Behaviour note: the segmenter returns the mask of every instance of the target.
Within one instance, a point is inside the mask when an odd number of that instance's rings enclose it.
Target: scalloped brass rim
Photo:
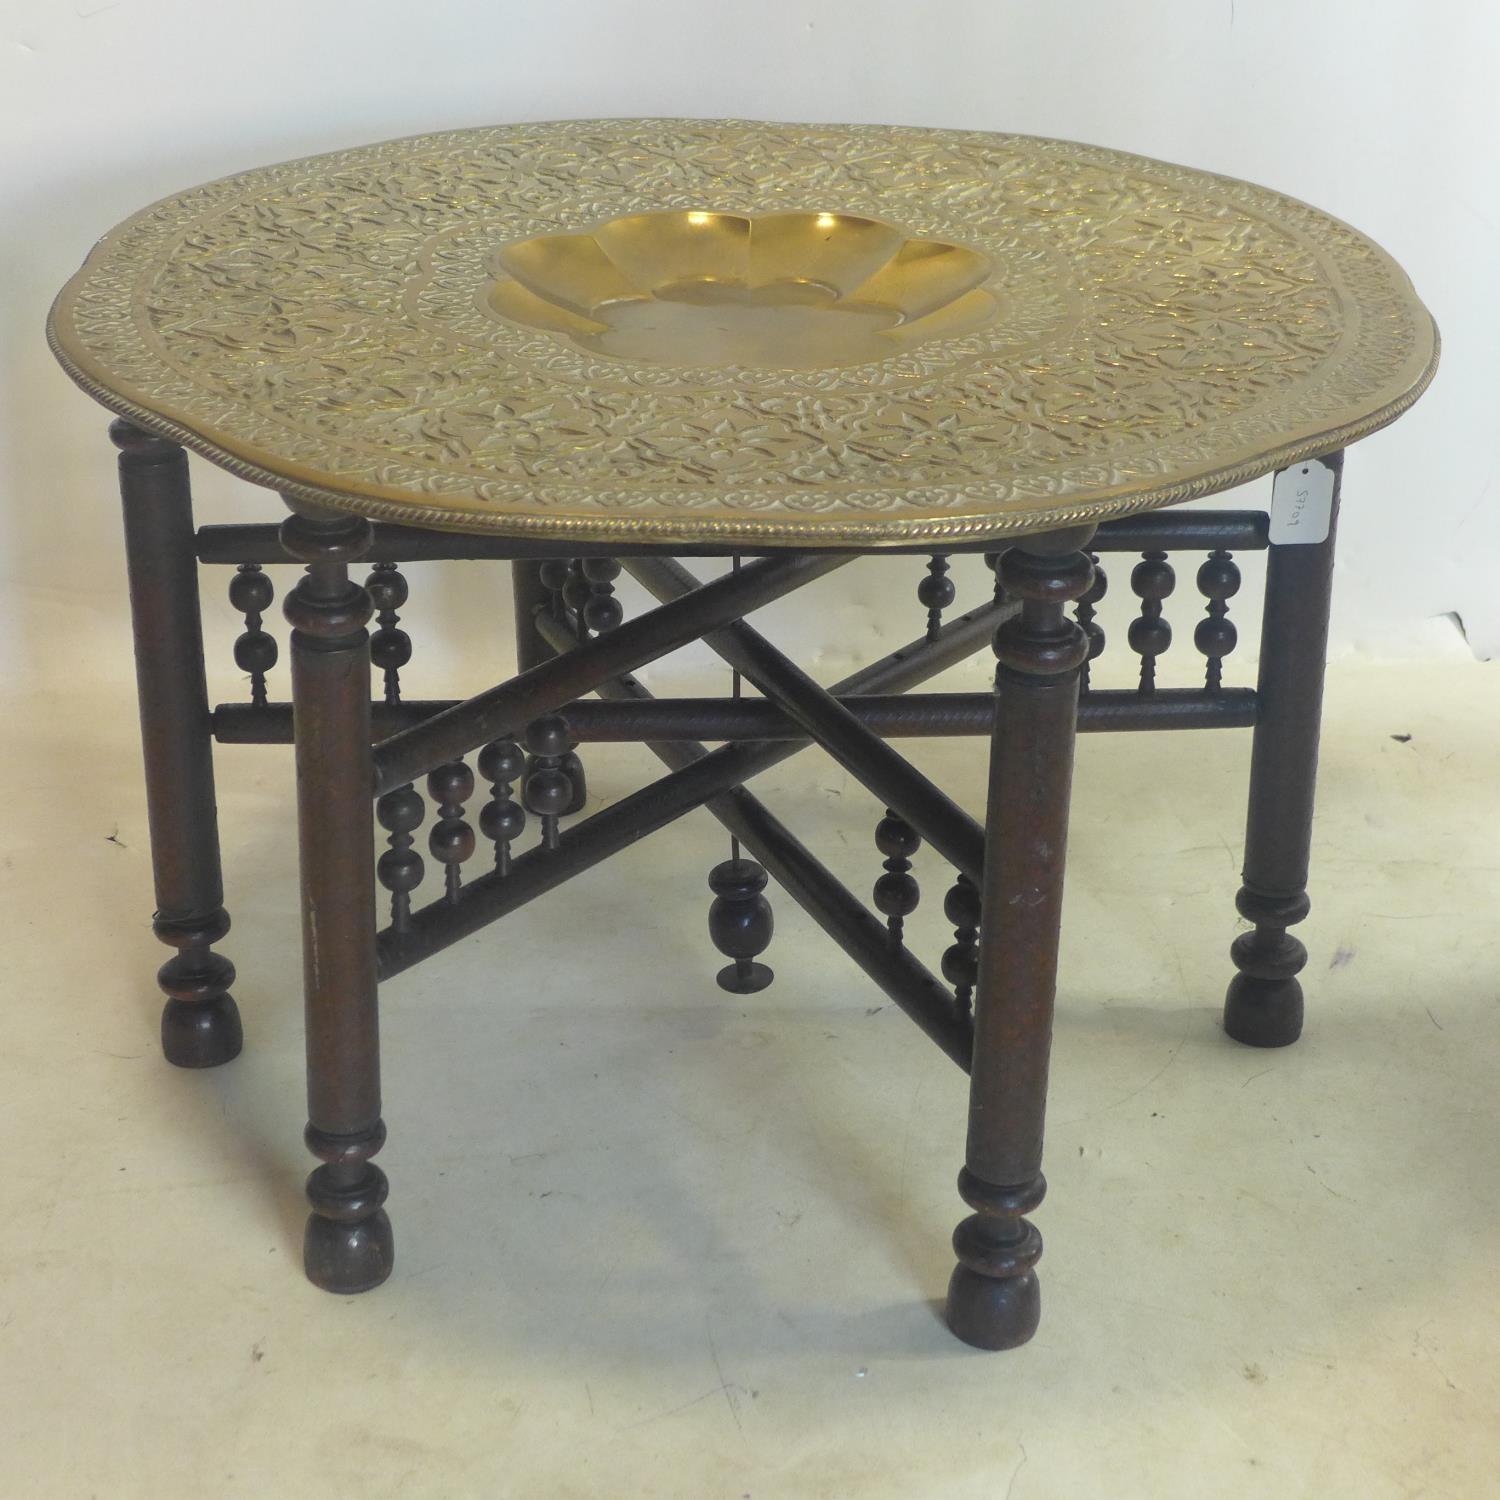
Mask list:
[[[535,126],[496,127],[419,137],[252,170],[164,199],[131,217],[100,241],[59,296],[48,318],[48,340],[67,374],[105,407],[249,480],[302,501],[395,523],[466,532],[558,539],[562,543],[604,546],[615,540],[718,544],[726,547],[880,547],[984,539],[1095,521],[1212,494],[1310,456],[1349,444],[1390,423],[1418,399],[1434,375],[1440,350],[1436,328],[1398,266],[1374,243],[1329,215],[1246,182],[1075,143],[903,127],[774,126],[760,121],[565,121]],[[1288,396],[1302,392],[1294,379],[1278,380],[1272,359],[1262,361],[1265,368],[1250,368],[1275,398],[1264,413],[1243,407],[1221,433],[1210,401],[1207,415],[1174,430],[1169,424],[1164,441],[1134,434],[1111,448],[1107,425],[1094,448],[1069,461],[1017,461],[1005,446],[967,441],[962,431],[944,449],[942,433],[920,457],[938,449],[957,456],[927,462],[924,472],[936,478],[907,478],[900,463],[878,459],[836,479],[794,482],[774,471],[746,484],[735,465],[705,469],[713,477],[689,488],[681,476],[650,474],[646,482],[616,476],[601,466],[597,483],[544,475],[533,482],[516,478],[502,463],[479,468],[468,454],[455,464],[424,457],[415,437],[407,447],[383,447],[385,428],[345,438],[333,418],[315,428],[331,434],[320,450],[305,431],[280,418],[269,406],[265,422],[244,421],[237,431],[224,426],[254,411],[231,394],[213,394],[183,377],[176,387],[196,395],[197,414],[110,366],[109,355],[129,368],[146,335],[133,331],[132,319],[143,316],[139,293],[123,278],[175,221],[191,225],[193,212],[208,218],[206,205],[224,213],[259,201],[284,182],[306,181],[311,163],[326,167],[332,184],[335,168],[354,176],[349,166],[421,167],[445,153],[459,166],[482,159],[483,150],[558,138],[585,144],[607,160],[608,153],[653,130],[688,155],[706,142],[733,141],[802,153],[841,171],[842,154],[863,153],[861,170],[878,148],[887,152],[884,169],[900,174],[907,160],[921,158],[908,175],[934,186],[892,188],[896,201],[878,214],[872,203],[884,203],[873,189],[839,209],[852,216],[909,226],[909,234],[972,247],[989,255],[982,213],[973,236],[964,214],[928,202],[946,188],[942,174],[924,179],[934,156],[1008,152],[1042,174],[1094,173],[1093,190],[1118,180],[1122,194],[1172,184],[1197,185],[1204,203],[1217,203],[1224,218],[1216,224],[1212,212],[1168,230],[1182,234],[1188,247],[1178,264],[1193,266],[1192,234],[1215,235],[1225,222],[1251,236],[1285,228],[1288,245],[1300,235],[1327,263],[1313,259],[1322,281],[1293,266],[1285,270],[1285,284],[1311,286],[1351,311],[1324,315],[1327,332],[1319,334],[1315,319],[1302,319],[1323,340],[1342,336],[1340,363],[1306,367],[1333,370],[1343,385],[1321,375],[1316,402],[1303,411]],[[1168,405],[1188,406],[1185,419],[1195,418],[1190,405],[1198,367],[1222,353],[1232,362],[1237,346],[1191,305],[1152,304],[1161,294],[1145,282],[1122,289],[1163,310],[1152,329],[1157,389],[1149,394]],[[884,402],[866,406],[882,420],[911,408],[902,392],[914,379],[943,380],[948,341],[936,340],[937,355],[909,375],[899,361],[876,361],[851,372],[847,389],[858,395],[873,380]],[[693,168],[710,176],[719,171],[718,195],[699,183],[693,195],[699,202],[725,201],[725,212],[775,212],[752,202],[736,167]],[[434,303],[443,316],[469,318],[469,326],[459,336],[477,349],[487,335],[464,309],[460,290],[435,280]],[[591,394],[609,375],[585,363],[564,368],[554,380],[557,391]],[[1221,266],[1275,279],[1282,271],[1272,255],[1253,264],[1236,259],[1237,245],[1208,241]],[[1161,252],[1125,242],[1131,230],[1130,214],[1120,211],[1123,264],[1142,266],[1148,276]],[[537,384],[524,350],[513,359],[504,340],[496,346],[501,365],[516,371],[515,383]],[[107,330],[95,349],[79,330],[79,301],[88,292],[94,324]],[[1023,310],[1016,337],[1045,336],[1046,320],[1035,308]],[[626,387],[631,397],[648,401],[678,393],[650,380]],[[1067,436],[1066,406],[1055,419],[1045,410],[1032,422],[1033,406],[1020,407],[1036,430],[1045,432],[1050,420],[1063,424],[1055,430]],[[820,431],[815,382],[808,427],[796,438],[816,442]],[[318,408],[284,403],[284,410],[307,425]],[[425,425],[430,409],[420,398],[405,409]],[[1335,273],[1335,263],[1358,275],[1355,293]],[[1127,382],[1116,408],[1128,411],[1134,387]],[[1253,367],[1258,353],[1251,338],[1240,357]],[[149,375],[156,354],[140,354],[134,361]],[[999,375],[1008,367],[993,357],[984,369]],[[786,205],[785,183],[767,201]],[[210,320],[219,309],[211,296],[202,305]],[[366,331],[378,339],[385,326],[377,318]],[[298,462],[284,455],[299,446],[308,457]],[[359,396],[348,406],[351,425],[359,414]],[[1261,325],[1274,337],[1278,326],[1273,315]],[[972,361],[973,344],[952,343]],[[847,386],[823,386],[842,400]],[[1070,436],[1098,437],[1098,432],[1077,428]],[[579,219],[517,222],[561,222],[567,232]],[[453,241],[459,260],[470,251]],[[184,261],[186,282],[197,268]],[[704,412],[719,409],[704,395]],[[1025,272],[1034,278],[1039,273],[1034,261]],[[1091,338],[1101,325],[1083,325]],[[506,377],[489,384],[507,390]]]
[[[984,541],[1096,522],[1211,496],[1307,458],[1320,456],[1355,443],[1395,421],[1424,393],[1437,371],[1441,339],[1433,322],[1433,357],[1419,381],[1408,393],[1366,419],[1274,450],[1261,457],[1168,486],[1133,490],[1044,512],[1001,511],[885,523],[863,519],[846,524],[782,520],[750,526],[739,518],[583,518],[545,513],[526,516],[483,510],[449,509],[435,502],[352,493],[301,483],[244,459],[187,428],[111,392],[81,372],[58,345],[49,318],[48,343],[67,374],[94,399],[118,415],[207,458],[238,477],[316,506],[363,515],[373,520],[437,530],[527,538],[554,537],[583,545],[625,540],[688,544],[709,543],[774,548],[892,547],[915,542]]]

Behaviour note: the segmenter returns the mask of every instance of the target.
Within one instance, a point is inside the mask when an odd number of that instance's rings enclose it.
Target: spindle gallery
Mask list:
[[[214,804],[214,745],[291,744],[296,765],[309,1087],[307,1276],[336,1293],[370,1290],[393,1271],[379,1074],[378,988],[699,808],[723,825],[724,853],[690,882],[702,906],[703,984],[745,1006],[798,962],[774,915],[790,900],[970,1079],[948,1318],[959,1338],[992,1350],[1025,1343],[1038,1327],[1042,1144],[1075,734],[1246,730],[1252,738],[1239,936],[1226,889],[1224,1031],[1256,1047],[1291,1044],[1303,1029],[1303,943],[1325,643],[1345,448],[1402,414],[1433,377],[1436,331],[1398,266],[1348,226],[1263,188],[1092,147],[968,132],[691,121],[582,121],[451,132],[245,173],[159,204],[103,240],[56,303],[49,333],[66,371],[115,415],[153,850],[165,1056],[184,1068],[222,1065],[242,1050]],[[517,671],[461,700],[412,696],[408,602],[430,562],[510,565]],[[831,633],[841,628],[835,577],[872,553],[911,555],[910,640],[824,687],[746,618],[805,588]],[[815,747],[870,793],[869,896],[849,889],[751,787],[761,773]],[[194,526],[186,449],[283,496],[284,520]],[[990,765],[982,818],[913,766],[902,740],[972,736]],[[244,701],[209,702],[199,578],[226,572]],[[724,661],[727,692],[655,696],[634,673],[700,640]],[[646,745],[666,769],[624,797],[592,807],[587,773],[613,742]],[[1238,668],[1235,607],[1245,554],[1266,555],[1256,680]],[[1271,509],[1168,509],[1274,473]],[[947,667],[992,651],[985,691],[919,691]],[[934,954],[919,940],[924,899],[953,939]],[[1287,475],[1297,480],[1295,536],[1277,530]],[[291,630],[283,653],[271,619],[278,594]],[[626,611],[622,577],[656,603]]]

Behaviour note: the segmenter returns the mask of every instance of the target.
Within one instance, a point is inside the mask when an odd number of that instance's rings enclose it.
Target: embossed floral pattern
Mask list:
[[[1435,330],[1399,268],[1364,236],[1307,206],[1241,182],[1075,144],[980,133],[665,120],[530,124],[420,137],[253,171],[181,194],[139,214],[104,239],[55,306],[50,335],[67,369],[98,398],[263,484],[389,519],[478,530],[837,544],[985,535],[1114,514],[1205,493],[1353,438],[1391,419],[1421,392],[1435,363]],[[558,334],[497,316],[488,301],[498,247],[528,237],[576,233],[624,215],[670,209],[749,215],[794,211],[865,215],[982,253],[999,313],[980,327],[842,367],[677,366],[600,356]]]

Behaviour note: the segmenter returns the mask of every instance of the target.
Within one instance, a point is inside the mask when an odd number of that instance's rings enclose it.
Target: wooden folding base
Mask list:
[[[926,636],[825,690],[743,620],[748,613],[852,560],[828,553],[771,554],[704,585],[678,562],[644,551],[623,564],[662,603],[627,623],[610,595],[619,564],[540,563],[534,546],[393,529],[295,503],[283,527],[192,527],[184,453],[174,445],[117,422],[160,934],[177,952],[163,968],[165,1054],[185,1067],[224,1063],[241,1048],[230,963],[215,950],[228,929],[219,866],[210,743],[294,742],[298,790],[309,1088],[308,1146],[321,1162],[308,1181],[307,1275],[329,1291],[363,1292],[388,1277],[394,1260],[385,1175],[372,1161],[384,1142],[379,1083],[377,986],[696,807],[707,807],[752,856],[715,869],[715,930],[742,949],[724,980],[748,979],[769,932],[762,866],[970,1078],[969,1130],[959,1191],[973,1212],[956,1229],[947,1318],[960,1339],[990,1350],[1023,1344],[1037,1329],[1039,1234],[1028,1218],[1045,1194],[1041,1158],[1074,740],[1079,730],[1252,726],[1254,735],[1245,875],[1237,904],[1254,928],[1236,941],[1225,1029],[1252,1045],[1283,1045],[1301,1030],[1303,947],[1285,929],[1303,917],[1332,544],[1271,548],[1257,689],[1223,688],[1217,663],[1234,644],[1224,602],[1239,584],[1227,549],[1267,548],[1264,517],[1252,512],[1165,514],[1022,537],[995,556],[997,600],[943,624],[946,564],[933,559]],[[512,558],[520,673],[470,700],[402,702],[394,685],[411,647],[394,623],[406,592],[394,563],[422,555]],[[872,915],[744,784],[807,745],[819,744],[888,808],[877,839],[888,859]],[[1197,644],[1211,660],[1204,690],[1155,688],[1165,551],[1176,544],[1211,549],[1198,583],[1211,604]],[[1092,610],[1105,586],[1094,559],[1107,550],[1142,550],[1131,584],[1143,605],[1130,642],[1143,658],[1141,691],[1079,692],[1102,641]],[[196,579],[199,563],[236,563],[234,598],[249,622],[236,653],[255,684],[251,703],[208,708]],[[987,734],[991,772],[982,826],[890,746],[891,738]],[[915,902],[908,855],[927,840],[958,872],[946,905],[958,935],[937,977],[902,942],[902,916]],[[631,674],[644,663],[701,638],[755,685],[761,698],[654,700]],[[596,741],[646,742],[670,769],[657,781],[563,828],[585,798],[576,745]],[[263,681],[277,654],[259,615],[272,596],[259,567],[292,557],[306,569],[284,604],[291,631],[292,703],[271,703]],[[994,693],[909,695],[909,690],[994,638]],[[443,895],[414,909],[423,864],[413,837],[425,811],[416,784],[422,777],[438,811],[427,845],[443,872]],[[463,809],[476,786],[465,757],[472,752],[492,791],[478,822],[496,857],[490,872],[463,877],[477,843]],[[540,822],[540,842],[512,851],[528,811]],[[388,683],[384,701],[371,704],[371,655]],[[393,917],[377,932],[377,896],[385,888]],[[376,562],[367,587],[349,574],[358,560]],[[388,845],[376,862],[377,820]]]

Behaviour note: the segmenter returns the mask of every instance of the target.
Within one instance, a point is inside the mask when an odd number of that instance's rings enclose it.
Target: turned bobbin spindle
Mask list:
[[[953,604],[956,594],[954,583],[948,575],[949,565],[947,554],[933,554],[928,562],[926,574],[919,583],[917,593],[919,603],[927,610],[926,639],[930,642],[936,640],[941,628],[943,610]]]
[[[429,849],[433,857],[445,868],[445,899],[455,900],[462,886],[462,864],[472,856],[476,843],[474,830],[464,817],[464,805],[473,794],[475,783],[473,772],[463,760],[457,760],[435,768],[427,778],[428,795],[437,803],[437,819],[429,835]]]
[[[491,796],[481,812],[479,821],[480,833],[495,845],[495,871],[501,875],[509,874],[512,846],[525,830],[525,811],[512,795],[512,787],[523,780],[526,768],[526,757],[515,740],[505,739],[491,742],[482,748],[478,758],[479,772],[491,786]]]
[[[1134,567],[1131,576],[1131,589],[1141,601],[1139,616],[1132,621],[1128,631],[1129,646],[1141,657],[1139,692],[1147,695],[1156,689],[1156,660],[1171,646],[1172,632],[1170,624],[1163,616],[1163,601],[1171,595],[1175,587],[1175,572],[1164,551],[1154,550],[1143,553],[1143,560]]]
[[[278,660],[279,650],[276,639],[263,628],[263,616],[274,601],[274,585],[258,563],[239,564],[229,583],[228,593],[231,605],[245,617],[245,629],[234,642],[233,655],[237,667],[250,676],[252,704],[263,707],[268,701],[266,676]]]
[[[526,731],[526,746],[532,757],[526,769],[523,786],[524,807],[541,819],[542,845],[547,850],[557,849],[560,817],[568,811],[574,796],[574,782],[563,764],[569,751],[569,732],[565,720],[556,715],[548,715],[533,722]]]
[[[715,897],[709,908],[708,921],[710,936],[717,950],[734,961],[716,975],[718,985],[726,991],[739,994],[756,993],[768,987],[774,976],[773,969],[755,960],[771,943],[774,927],[773,912],[764,894],[768,879],[766,870],[754,860],[734,857],[713,867],[707,881]]]
[[[1076,620],[1084,632],[1089,644],[1089,654],[1080,671],[1080,693],[1090,689],[1090,669],[1092,662],[1101,655],[1106,645],[1105,631],[1097,622],[1097,607],[1107,593],[1108,582],[1105,570],[1100,566],[1097,554],[1089,553],[1089,557],[1094,566],[1093,582],[1088,591],[1078,599],[1074,611]]]
[[[1199,592],[1207,600],[1205,617],[1198,622],[1194,632],[1194,645],[1206,659],[1205,686],[1208,692],[1218,691],[1222,684],[1222,663],[1237,645],[1237,627],[1227,618],[1229,610],[1228,600],[1238,592],[1241,582],[1240,570],[1229,551],[1214,550],[1197,571],[1196,581]]]
[[[978,970],[978,948],[980,909],[980,893],[967,875],[960,874],[945,896],[943,906],[945,916],[955,930],[955,942],[944,951],[941,961],[941,971],[945,980],[954,987],[956,1004],[961,1013],[970,1014]]]
[[[420,825],[425,814],[425,801],[410,782],[377,799],[376,818],[388,835],[388,847],[377,860],[377,879],[391,895],[391,925],[396,932],[407,931],[411,913],[411,892],[421,884],[425,870],[423,858],[414,847],[413,833]]]
[[[884,873],[875,883],[873,897],[875,906],[886,918],[892,946],[900,946],[904,939],[904,919],[917,909],[921,891],[916,879],[911,873],[911,859],[921,845],[921,839],[911,825],[893,811],[888,809],[876,829],[875,839],[878,850],[885,856]]]
[[[394,704],[400,701],[400,670],[409,662],[412,652],[412,643],[407,633],[398,628],[399,611],[406,603],[409,595],[408,582],[395,562],[379,562],[374,565],[364,585],[376,614],[377,628],[371,633],[370,650],[372,664],[383,676],[384,701]]]

